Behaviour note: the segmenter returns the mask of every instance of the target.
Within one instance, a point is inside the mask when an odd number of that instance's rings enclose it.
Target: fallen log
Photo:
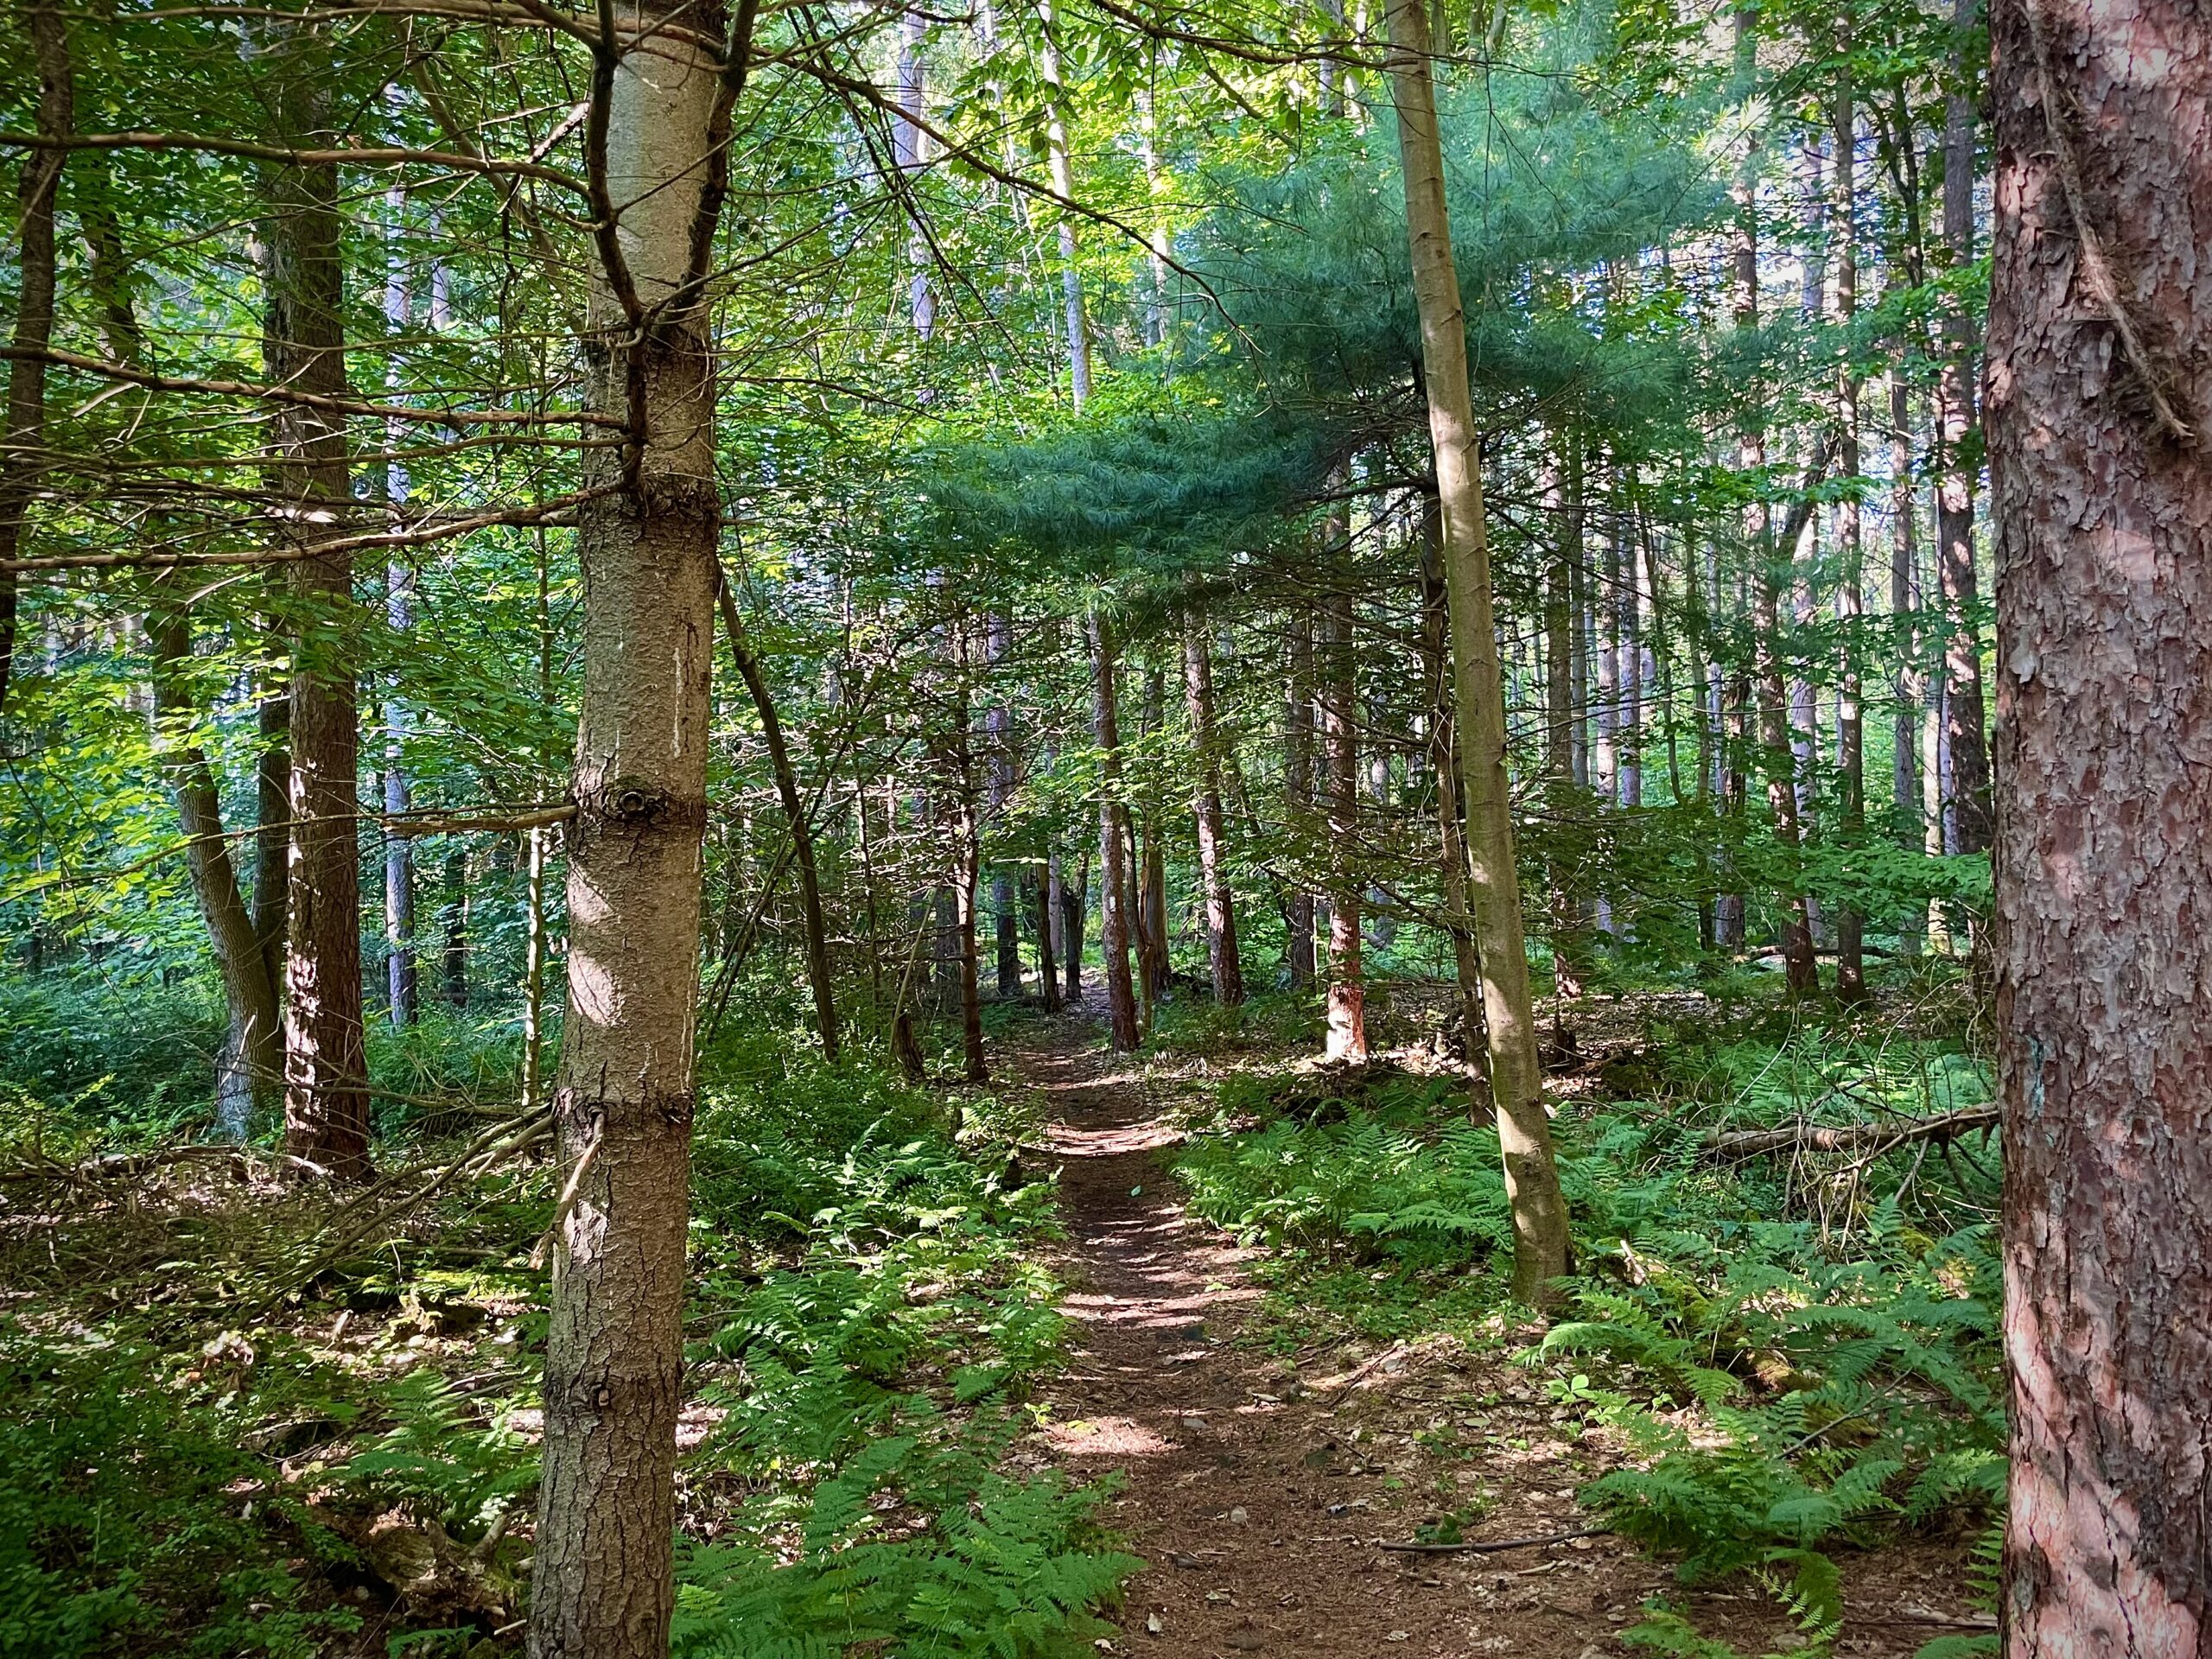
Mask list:
[[[1707,1149],[1723,1157],[1746,1157],[1782,1151],[1846,1152],[1875,1148],[1883,1149],[1926,1141],[1946,1143],[1967,1134],[1996,1128],[1999,1121],[1999,1109],[1993,1104],[1956,1110],[1929,1118],[1848,1125],[1820,1125],[1800,1120],[1787,1126],[1752,1130],[1713,1130],[1704,1137]]]

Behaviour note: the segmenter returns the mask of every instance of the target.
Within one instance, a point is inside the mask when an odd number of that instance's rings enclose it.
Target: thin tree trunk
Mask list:
[[[825,1058],[835,1062],[840,1052],[839,1027],[835,1005],[833,968],[820,887],[811,821],[806,810],[772,695],[751,647],[732,589],[717,569],[718,606],[731,656],[760,721],[780,802],[792,840],[792,852],[799,884],[810,982],[817,1027]]]
[[[1136,913],[1141,993],[1147,1024],[1158,1002],[1168,991],[1172,966],[1166,899],[1165,855],[1159,829],[1157,803],[1147,791],[1138,823],[1139,873]],[[1141,717],[1141,739],[1155,739],[1164,717],[1164,676],[1156,664],[1147,669]]]
[[[466,1012],[470,1005],[468,964],[469,928],[468,850],[465,842],[455,840],[446,853],[442,877],[443,890],[442,958],[444,999],[455,1012]]]
[[[222,822],[219,790],[204,751],[188,733],[199,709],[187,682],[191,654],[188,617],[173,607],[149,618],[156,709],[162,733],[161,756],[187,841],[187,863],[225,992],[229,1030],[217,1081],[219,1125],[228,1138],[243,1140],[257,1121],[272,1113],[281,1096],[283,1047],[276,995],[251,917],[242,893]]]
[[[1041,0],[1039,15],[1040,34],[1039,71],[1046,93],[1046,146],[1049,174],[1053,190],[1063,201],[1074,199],[1075,185],[1065,115],[1061,53],[1057,36],[1059,25],[1052,0]],[[1075,219],[1064,208],[1058,216],[1058,236],[1071,370],[1071,402],[1075,413],[1080,416],[1089,399],[1092,377],[1091,355]]]
[[[1081,966],[1084,940],[1084,924],[1088,908],[1089,861],[1087,854],[1078,864],[1074,881],[1068,882],[1063,864],[1058,886],[1060,925],[1065,951],[1065,995],[1070,1001],[1079,1001],[1082,995]]]
[[[1210,644],[1204,620],[1194,608],[1186,607],[1183,619],[1183,647],[1186,708],[1198,766],[1193,806],[1207,925],[1210,969],[1214,999],[1219,1006],[1234,1007],[1244,1001],[1232,889],[1229,874]]]
[[[958,862],[953,897],[956,906],[964,1081],[980,1085],[989,1078],[982,1028],[979,910],[981,887],[980,840],[981,804],[972,742],[974,722],[969,692],[973,675],[969,632],[963,618],[953,624],[957,643],[955,673],[957,690],[953,721],[953,839]]]
[[[2212,198],[2212,36],[2200,9],[2166,0],[2118,10],[2075,0],[2002,0],[1991,10],[1997,168],[1986,408],[1999,564],[1996,656],[2000,794],[1994,855],[1999,1058],[2004,1129],[2005,1347],[2012,1370],[2011,1480],[2000,1605],[2011,1659],[2199,1659],[2212,1649],[2212,940],[2196,921],[2212,904],[2212,775],[2201,749],[2212,718],[2212,291],[2202,204]]]
[[[1491,1084],[1515,1238],[1512,1292],[1523,1303],[1543,1307],[1557,1300],[1554,1283],[1569,1266],[1567,1222],[1545,1113],[1523,933],[1507,765],[1504,710],[1494,625],[1481,472],[1481,438],[1474,420],[1465,354],[1465,329],[1446,204],[1440,134],[1426,48],[1428,22],[1421,0],[1390,0],[1391,84],[1398,118],[1410,245],[1443,526],[1443,543],[1478,957],[1481,963]]]
[[[1057,1013],[1064,1006],[1054,939],[1060,928],[1058,915],[1059,885],[1049,862],[1037,868],[1034,893],[1036,908],[1035,928],[1038,951],[1039,993],[1043,1005],[1047,1013]]]
[[[1448,600],[1443,559],[1443,525],[1438,497],[1424,495],[1421,647],[1430,721],[1430,757],[1436,778],[1441,890],[1459,996],[1465,1053],[1471,1063],[1479,1053],[1484,1034],[1483,992],[1467,892],[1467,858],[1461,806],[1460,767],[1454,717]],[[1554,727],[1555,756],[1564,751],[1564,730]]]
[[[1857,625],[1864,612],[1862,521],[1856,494],[1847,493],[1837,504],[1835,526],[1839,569],[1835,607],[1843,637],[1839,673],[1838,753],[1844,842],[1849,849],[1861,839],[1865,815],[1864,713]],[[1834,107],[1834,207],[1831,228],[1835,268],[1835,317],[1840,327],[1848,332],[1855,319],[1858,270],[1856,226],[1856,119],[1852,84],[1847,69],[1839,79]],[[1838,372],[1836,398],[1840,477],[1847,486],[1855,486],[1859,475],[1859,379],[1846,346]],[[1864,916],[1855,903],[1846,902],[1836,907],[1837,995],[1847,1002],[1864,998]],[[1851,38],[1847,25],[1840,30],[1839,50],[1847,53]]]
[[[255,861],[251,903],[257,936],[260,939],[267,972],[281,1001],[284,988],[289,899],[290,828],[290,697],[280,628],[272,616],[266,632],[270,659],[257,669]]]
[[[0,463],[0,709],[4,709],[12,676],[19,613],[19,575],[4,563],[18,556],[25,519],[39,473],[38,455],[44,448],[46,362],[54,327],[56,274],[56,199],[69,150],[60,145],[74,130],[74,87],[67,26],[62,9],[48,0],[34,0],[25,7],[39,86],[35,122],[40,137],[56,142],[54,147],[31,150],[22,160],[18,182],[19,225],[17,302],[13,331],[15,354],[8,362],[4,444]]]
[[[1134,1050],[1140,1041],[1134,982],[1130,964],[1128,918],[1124,912],[1128,887],[1125,871],[1114,645],[1104,615],[1094,610],[1090,623],[1094,740],[1100,753],[1101,790],[1099,804],[1101,942],[1109,998],[1109,1027],[1113,1047],[1123,1051]]]
[[[361,979],[356,676],[350,658],[356,627],[350,554],[302,557],[289,567],[294,616],[289,804],[291,821],[286,963],[286,1151],[343,1180],[364,1180],[369,1173],[369,1116]],[[333,398],[346,394],[339,168],[332,163],[270,167],[266,178],[264,354],[271,383]],[[280,535],[296,550],[341,536],[351,490],[343,420],[307,405],[280,405],[272,416],[272,477],[280,502]],[[326,34],[302,29],[281,35],[272,53],[276,125],[285,143],[304,146],[327,141],[329,116],[325,65],[312,60],[330,44]]]
[[[415,941],[416,919],[413,839],[389,834],[385,842],[385,931],[388,1007],[391,1024],[403,1028],[418,1019],[418,977]],[[404,186],[395,184],[386,196],[391,217],[386,231],[388,247],[383,308],[391,349],[386,374],[386,396],[397,401],[400,367],[398,348],[410,321],[410,297],[405,258],[398,246],[407,198]],[[411,721],[398,675],[385,694],[384,807],[395,819],[408,812],[412,804],[405,750]],[[386,623],[395,638],[404,639],[415,623],[415,573],[404,558],[394,557],[386,565]],[[385,495],[395,512],[409,500],[411,481],[406,463],[397,456],[405,448],[405,424],[395,418],[385,423],[385,441],[394,457],[385,461]]]
[[[1326,761],[1325,795],[1331,877],[1329,900],[1330,956],[1326,995],[1325,1058],[1347,1064],[1364,1065],[1369,1058],[1365,1027],[1360,903],[1359,793],[1353,606],[1349,594],[1332,591],[1320,602],[1319,718]],[[1343,533],[1340,523],[1332,519],[1332,553]]]
[[[1993,829],[1978,614],[1980,601],[1974,530],[1976,468],[1974,460],[1975,324],[1961,296],[1945,308],[1942,327],[1945,359],[1936,390],[1937,545],[1938,580],[1948,629],[1944,654],[1946,737],[1951,780],[1946,804],[1953,823],[1952,850],[1975,854],[1990,849]],[[1977,115],[1962,48],[1946,105],[1942,195],[1943,239],[1950,268],[1961,270],[1973,263]],[[1963,41],[1980,10],[1980,0],[1955,0],[1954,28]]]
[[[1564,430],[1553,441],[1560,456],[1546,496],[1556,541],[1545,588],[1546,791],[1554,851],[1548,863],[1548,912],[1555,996],[1571,1001],[1583,995],[1586,967],[1582,911],[1568,830],[1584,813],[1574,777],[1576,702],[1575,671],[1580,660],[1573,637],[1575,573],[1583,556],[1579,437]],[[1436,527],[1435,613],[1439,624],[1438,649],[1441,654],[1449,622],[1444,614],[1440,521]],[[1448,660],[1439,660],[1438,718],[1450,707]],[[1457,835],[1457,788],[1454,783],[1454,830]],[[1451,757],[1440,755],[1440,768]]]
[[[1003,998],[1019,997],[1022,989],[1019,921],[1012,871],[1002,862],[992,869],[992,886],[997,994]],[[1013,790],[1014,759],[1011,715],[1003,698],[994,690],[994,700],[986,712],[988,804],[994,830],[1001,827]],[[1009,625],[1004,613],[995,613],[987,620],[986,658],[995,673],[1001,670],[1009,647]]]
[[[1312,612],[1301,604],[1291,615],[1287,649],[1283,751],[1286,817],[1294,842],[1308,834],[1313,819],[1313,733],[1312,715],[1314,647]],[[1287,969],[1289,986],[1294,991],[1309,989],[1317,976],[1314,896],[1297,882],[1294,874],[1285,906]]]
[[[532,1659],[666,1659],[673,1603],[674,1466],[682,1380],[690,1138],[696,1103],[695,1046],[719,528],[713,354],[701,296],[721,205],[733,75],[724,73],[719,9],[671,10],[655,1],[619,10],[588,120],[588,165],[601,171],[609,227],[601,236],[586,342],[591,406],[633,422],[624,448],[588,452],[584,477],[615,492],[582,508],[576,541],[584,583],[582,693],[569,844],[569,991],[555,1114],[566,1210],[556,1220],[544,1382],[544,1451],[528,1632]],[[741,72],[749,42],[731,43]]]

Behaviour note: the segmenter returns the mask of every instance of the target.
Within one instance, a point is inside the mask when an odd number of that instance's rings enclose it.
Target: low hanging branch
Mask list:
[[[1722,1157],[1751,1157],[1775,1152],[1814,1151],[1817,1152],[1885,1151],[1896,1147],[1923,1141],[1947,1143],[1967,1134],[1997,1128],[2000,1110],[1994,1104],[1960,1109],[1926,1119],[1851,1125],[1816,1125],[1802,1120],[1777,1128],[1751,1130],[1713,1130],[1704,1138],[1707,1149]]]

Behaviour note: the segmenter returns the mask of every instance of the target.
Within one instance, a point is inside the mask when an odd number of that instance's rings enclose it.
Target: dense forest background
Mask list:
[[[1173,1123],[1186,1207],[1256,1251],[1255,1352],[1331,1334],[1346,1373],[1447,1338],[1530,1380],[1574,1465],[1582,1523],[1651,1553],[1677,1584],[1587,1635],[1679,1653],[1991,1649],[2005,1473],[1992,871],[1993,526],[1980,410],[1993,214],[1988,35],[1975,0],[1795,0],[1730,7],[1065,0],[958,7],[503,0],[66,7],[33,0],[7,13],[0,153],[16,203],[0,542],[0,1654],[644,1653],[681,1652],[1047,1653],[1148,1639],[1112,1486],[1027,1457],[1070,1352],[1041,1052],[1102,1050]],[[1446,1481],[1395,1529],[1448,1556],[1496,1501]],[[1903,1561],[1953,1599],[1939,1615],[1897,1588]]]

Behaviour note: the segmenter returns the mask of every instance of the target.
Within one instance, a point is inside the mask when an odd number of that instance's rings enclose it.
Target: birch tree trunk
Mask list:
[[[1569,1268],[1567,1225],[1543,1100],[1525,948],[1506,760],[1504,709],[1494,623],[1480,467],[1481,455],[1468,378],[1465,321],[1452,247],[1438,124],[1427,56],[1427,18],[1421,0],[1390,0],[1391,84],[1398,119],[1410,245],[1440,506],[1461,763],[1466,795],[1471,899],[1482,976],[1491,1080],[1516,1245],[1511,1284],[1516,1298],[1541,1308],[1556,1300],[1552,1283]]]
[[[656,3],[613,10],[614,38],[603,43],[586,140],[613,226],[601,236],[586,348],[593,406],[631,423],[624,448],[591,451],[586,476],[613,492],[582,509],[577,543],[585,586],[583,671],[568,887],[570,944],[563,1062],[555,1103],[560,1167],[573,1199],[557,1221],[544,1385],[545,1437],[529,1632],[533,1659],[666,1659],[672,1605],[675,1430],[681,1391],[688,1181],[719,522],[711,334],[698,294],[721,204],[720,156],[734,86],[724,77],[718,15]]]
[[[2212,1645],[2212,942],[2197,921],[2212,900],[2212,511],[2204,440],[2212,430],[2212,267],[2204,260],[2205,203],[2212,199],[2212,35],[2200,9],[2165,0],[2118,10],[2079,0],[1999,0],[1992,10],[1996,180],[1986,410],[1998,549],[1997,1019],[2005,1145],[2005,1336],[2012,1376],[2012,1471],[2001,1608],[2012,1659],[2202,1659]]]

